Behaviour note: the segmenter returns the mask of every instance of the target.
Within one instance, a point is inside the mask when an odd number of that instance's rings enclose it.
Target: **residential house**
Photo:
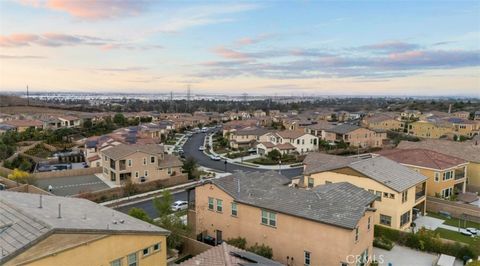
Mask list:
[[[345,124],[341,124],[334,127],[324,130],[324,134],[323,139],[329,142],[334,143],[342,142],[342,141],[348,145],[356,147],[379,147],[383,146],[383,141],[387,139],[387,135],[386,132],[378,130],[372,130],[360,127],[355,125]]]
[[[305,132],[313,135],[319,137],[319,139],[325,139],[325,131],[331,129],[336,126],[336,124],[322,120],[321,120],[316,123],[305,127]]]
[[[405,122],[397,120],[394,114],[388,113],[379,113],[375,114],[372,114],[374,115],[364,117],[362,121],[362,125],[372,130],[385,130],[398,131],[402,132],[404,130],[405,126]]]
[[[43,129],[43,122],[42,122],[38,120],[26,120],[28,119],[22,120],[19,119],[15,120],[10,120],[3,123],[14,127],[15,127],[17,132],[23,132],[28,129],[30,128],[35,129]]]
[[[238,172],[232,175],[210,180],[195,188],[195,209],[189,211],[188,215],[198,239],[203,240],[207,239],[217,243],[233,238],[241,237],[245,238],[248,246],[264,244],[272,248],[274,260],[287,265],[355,265],[355,256],[364,261],[372,254],[373,228],[373,218],[375,211],[375,195],[348,183],[329,184],[308,190],[285,186],[290,180],[275,172],[261,172],[248,173]]]
[[[469,119],[470,117],[470,112],[464,111],[457,111],[459,112],[454,112],[452,115],[455,117],[465,119]]]
[[[300,130],[296,131],[285,130],[283,131],[269,132],[259,137],[259,141],[260,143],[256,146],[258,154],[263,155],[268,154],[271,150],[275,149],[279,150],[283,154],[287,154],[293,152],[300,154],[307,153],[313,151],[318,151],[318,146],[319,142],[318,137]]]
[[[260,266],[281,266],[282,264],[251,252],[246,251],[230,245],[223,241],[222,243],[180,263],[179,266],[226,266],[224,265],[233,266],[257,265]]]
[[[452,129],[452,133],[456,135],[461,135],[469,137],[472,137],[479,134],[480,132],[480,121],[469,120],[464,118],[451,117],[444,120],[447,123],[451,124]]]
[[[104,150],[100,151],[100,157],[102,160],[104,178],[109,179],[119,185],[123,182],[128,179],[135,183],[173,178],[182,174],[181,168],[183,164],[175,155],[164,154],[163,146],[155,144],[151,144],[141,145],[137,144],[131,145],[121,144]]]
[[[223,132],[222,132],[224,137],[225,137],[229,134],[238,130],[239,130],[250,127],[259,126],[259,122],[257,120],[251,119],[247,119],[249,120],[235,120],[224,123],[222,128]]]
[[[0,134],[1,134],[11,131],[15,131],[16,129],[16,127],[11,125],[5,124],[0,124]]]
[[[264,117],[267,116],[266,112],[262,110],[255,110],[253,113],[253,117],[258,118]]]
[[[425,203],[427,187],[427,177],[409,168],[387,158],[381,156],[365,159],[354,157],[347,157],[337,156],[320,153],[309,153],[304,161],[304,176],[300,183],[302,186],[313,189],[318,186],[331,183],[348,182],[356,186],[367,190],[373,195],[377,196],[375,219],[375,223],[390,227],[394,229],[403,230],[408,230],[413,219],[419,214],[425,212]]]
[[[81,124],[82,120],[79,118],[75,116],[69,115],[62,115],[57,117],[57,118],[60,122],[62,127],[69,128],[73,127],[77,127],[81,126]]]
[[[0,264],[5,266],[18,265],[144,265],[167,265],[166,258],[166,238],[169,232],[159,227],[134,218],[128,215],[100,205],[84,199],[4,191],[0,195],[0,222],[1,226],[0,235]]]
[[[408,134],[418,137],[423,138],[439,138],[447,135],[452,132],[452,128],[450,124],[441,120],[431,119],[428,121],[417,121],[413,122],[408,125]]]
[[[260,137],[261,136],[272,131],[264,128],[254,127],[246,127],[248,128],[241,129],[233,132],[229,134],[228,139],[230,148],[236,149],[243,148],[247,148],[254,147],[257,142],[259,141]]]
[[[456,157],[425,149],[395,149],[393,150],[383,151],[379,152],[380,155],[388,158],[412,169],[427,177],[427,186],[428,188],[427,195],[448,198],[455,193],[465,193],[466,189],[467,171],[469,162]]]
[[[474,120],[480,120],[480,111],[475,111],[474,114]]]
[[[447,155],[459,158],[469,162],[467,169],[467,191],[470,187],[471,191],[476,191],[480,193],[480,143],[475,141],[455,142],[455,141],[436,139],[426,139],[419,142],[415,142],[401,141],[397,147],[399,149],[425,149],[430,150]]]

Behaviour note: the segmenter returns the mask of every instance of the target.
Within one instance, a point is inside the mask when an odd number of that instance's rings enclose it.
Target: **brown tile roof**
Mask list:
[[[68,115],[62,115],[57,117],[60,119],[67,120],[69,121],[74,120],[78,120],[79,118],[74,116]]]
[[[94,155],[94,156],[87,158],[87,161],[91,162],[101,159],[99,155]]]
[[[457,166],[468,162],[464,160],[456,157],[455,157],[444,154],[434,151],[423,149],[393,149],[395,150],[381,151],[380,150],[379,154],[390,159],[399,163],[404,164],[435,169],[442,170]]]
[[[283,138],[291,139],[295,139],[307,134],[302,130],[303,131],[299,131],[283,130],[285,131],[281,131],[274,133]]]
[[[134,144],[134,145],[121,144],[102,151],[103,154],[114,160],[117,160],[136,152],[141,152],[154,155],[163,153],[163,146],[158,145],[156,144],[138,145]]]
[[[280,144],[274,145],[276,146],[274,147],[280,150],[289,150],[296,149],[295,146],[294,146],[290,143],[284,143]]]
[[[273,266],[282,264],[243,250],[227,244],[228,243],[224,242],[217,246],[211,248],[204,252],[179,264],[185,266],[231,266],[254,265],[264,266],[269,265]]]
[[[266,148],[273,148],[275,145],[271,142],[261,142],[260,144],[264,145]]]
[[[373,116],[365,117],[364,120],[365,121],[369,123],[384,122],[382,121],[391,120],[395,120],[395,116],[394,114],[386,113],[382,113],[378,114],[374,114]]]
[[[38,127],[43,126],[43,123],[41,121],[37,120],[12,120],[4,122],[6,124],[18,127],[27,127],[34,126]]]
[[[159,165],[157,165],[161,168],[170,167],[179,167],[183,165],[182,161],[177,157],[173,155],[167,154],[165,154],[163,160],[159,160]]]
[[[425,140],[418,142],[401,141],[397,147],[399,149],[425,149],[434,151],[460,158],[471,162],[480,163],[480,142],[476,146],[474,141],[458,142],[448,140],[436,139],[425,139]]]

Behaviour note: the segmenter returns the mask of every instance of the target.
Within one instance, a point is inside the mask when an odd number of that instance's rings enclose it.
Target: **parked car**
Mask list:
[[[479,230],[475,228],[467,228],[465,229],[473,235],[477,235],[479,234]]]
[[[172,204],[171,209],[173,211],[186,210],[188,207],[188,202],[186,201],[182,201],[178,200],[180,201],[176,201]]]
[[[6,190],[7,189],[6,185],[5,185],[1,183],[0,184],[0,190]]]
[[[142,183],[146,181],[146,177],[145,176],[141,176],[143,177],[140,177],[140,182],[142,182]]]
[[[463,235],[468,236],[472,236],[472,233],[465,229],[460,229],[460,233]]]
[[[210,155],[211,160],[218,161],[222,160],[221,159],[221,157],[217,155],[212,155],[214,154]]]
[[[198,151],[204,151],[205,149],[205,147],[204,146],[200,146],[198,149],[200,150]]]

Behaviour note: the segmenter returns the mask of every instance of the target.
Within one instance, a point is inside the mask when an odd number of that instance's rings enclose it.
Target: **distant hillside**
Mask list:
[[[4,95],[0,95],[0,105],[1,107],[12,106],[25,105],[27,104],[27,100],[23,98],[21,98],[17,96]]]

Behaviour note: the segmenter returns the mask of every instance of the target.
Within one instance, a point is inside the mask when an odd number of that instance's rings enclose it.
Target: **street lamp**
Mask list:
[[[278,164],[279,162],[279,174],[281,174],[281,160],[279,160]]]
[[[225,158],[224,165],[225,169],[224,167],[226,173],[227,169],[227,161]]]

